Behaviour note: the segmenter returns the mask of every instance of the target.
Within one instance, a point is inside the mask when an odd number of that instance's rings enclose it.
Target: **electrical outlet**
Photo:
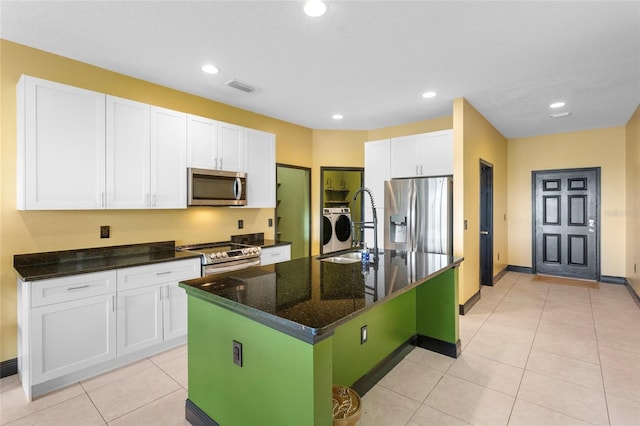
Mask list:
[[[100,238],[110,238],[110,226],[100,226]]]
[[[243,229],[243,220],[238,220],[238,229]]]
[[[274,219],[270,218],[268,220],[268,227],[273,227],[273,220]]]
[[[467,220],[464,220],[464,230],[467,230],[468,226],[468,224]]]
[[[363,344],[367,342],[368,338],[367,325],[363,325],[365,326],[361,327],[361,344]]]
[[[243,359],[242,344],[239,342],[234,340],[233,343],[233,363],[241,367],[243,366]]]

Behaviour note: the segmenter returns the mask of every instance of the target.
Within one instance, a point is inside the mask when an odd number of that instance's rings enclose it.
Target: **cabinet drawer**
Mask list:
[[[288,245],[277,246],[275,247],[263,248],[261,252],[261,265],[267,265],[290,260],[291,258],[291,246],[287,244]]]
[[[118,291],[133,289],[151,285],[190,279],[200,277],[201,272],[200,267],[200,258],[196,258],[178,261],[174,261],[136,267],[120,269],[117,272],[117,285]]]
[[[85,298],[112,293],[116,291],[116,271],[105,271],[101,272],[83,274],[66,277],[32,282],[32,302],[30,306],[35,307]]]

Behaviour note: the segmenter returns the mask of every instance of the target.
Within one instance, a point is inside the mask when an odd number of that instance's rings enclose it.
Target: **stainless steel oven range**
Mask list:
[[[185,251],[199,254],[201,258],[202,269],[200,274],[203,276],[238,270],[260,265],[261,248],[257,246],[227,242],[219,242],[217,243],[208,243],[180,246],[175,248],[179,251]]]

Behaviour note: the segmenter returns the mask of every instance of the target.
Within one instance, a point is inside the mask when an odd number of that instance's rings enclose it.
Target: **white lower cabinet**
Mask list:
[[[291,259],[291,244],[284,244],[286,245],[274,246],[261,249],[261,254],[260,265],[267,265],[287,261]]]
[[[150,286],[126,291],[118,292],[117,305],[117,354],[127,354],[151,346],[157,345],[163,341],[162,325],[161,292],[162,288],[158,286]]]
[[[154,354],[186,341],[187,325],[187,296],[179,281],[200,277],[200,258],[194,258],[101,272],[81,274],[67,277],[29,282],[18,280],[18,369],[27,398],[31,398]]]
[[[181,336],[186,335],[187,331],[187,298],[186,291],[178,286],[178,282],[165,285],[164,287],[165,295],[163,299],[163,331],[164,339],[166,340]],[[198,263],[198,269],[201,267]]]
[[[32,382],[38,383],[115,358],[116,354],[115,336],[116,318],[114,308],[115,282],[116,273],[112,272],[87,274],[66,279],[54,279],[34,283],[32,290],[32,305],[30,322],[31,330],[30,337]],[[51,300],[60,299],[59,292],[66,292],[66,301],[50,303],[41,299],[42,294],[46,297],[51,294]]]

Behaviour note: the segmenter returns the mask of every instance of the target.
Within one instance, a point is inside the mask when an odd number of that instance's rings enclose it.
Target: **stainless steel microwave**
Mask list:
[[[188,206],[241,206],[246,205],[246,173],[194,168],[188,168]]]

